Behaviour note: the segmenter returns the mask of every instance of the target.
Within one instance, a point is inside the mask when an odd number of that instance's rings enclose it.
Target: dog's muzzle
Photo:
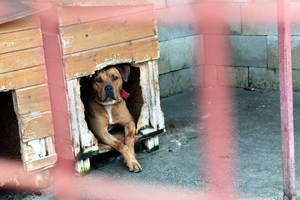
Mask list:
[[[112,85],[108,85],[104,88],[105,92],[105,97],[104,101],[109,100],[116,100],[114,93],[114,89]]]

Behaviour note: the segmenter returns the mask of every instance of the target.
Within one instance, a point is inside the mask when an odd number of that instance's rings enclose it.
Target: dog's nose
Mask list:
[[[108,91],[106,92],[111,91],[113,90],[113,86],[112,85],[108,85],[105,87],[105,91]]]

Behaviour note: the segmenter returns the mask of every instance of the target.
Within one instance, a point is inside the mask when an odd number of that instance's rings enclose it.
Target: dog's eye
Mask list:
[[[113,82],[114,81],[118,80],[118,77],[117,76],[113,76],[112,80],[113,78]]]
[[[95,80],[97,81],[95,82],[102,83],[102,79],[100,78],[96,78]]]

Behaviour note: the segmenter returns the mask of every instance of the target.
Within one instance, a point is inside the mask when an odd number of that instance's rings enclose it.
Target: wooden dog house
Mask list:
[[[33,9],[29,6],[14,0],[1,1],[1,6],[5,7],[5,11],[1,10],[0,19],[0,128],[1,132],[0,137],[0,156],[7,158],[18,158],[23,161],[25,169],[29,171],[46,169],[54,165],[57,158],[54,148],[52,117],[49,96],[42,38],[39,17],[33,14],[38,11]]]
[[[59,27],[67,84],[67,88],[69,108],[71,116],[71,131],[75,156],[79,159],[77,166],[78,171],[86,171],[90,169],[89,156],[109,151],[111,148],[102,144],[98,144],[97,140],[88,128],[85,118],[85,113],[82,98],[84,80],[96,72],[108,66],[127,63],[132,66],[132,72],[129,78],[129,82],[124,87],[131,95],[127,103],[129,109],[136,121],[137,129],[137,140],[144,140],[146,147],[150,150],[158,147],[158,139],[157,135],[165,130],[163,114],[160,105],[160,97],[158,79],[158,65],[157,60],[159,56],[157,29],[153,6],[143,1],[90,1],[63,1],[58,8],[58,15]]]

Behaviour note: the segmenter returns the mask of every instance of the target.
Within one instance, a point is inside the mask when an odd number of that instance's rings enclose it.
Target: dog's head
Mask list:
[[[111,67],[101,70],[92,77],[92,88],[94,92],[101,102],[109,102],[115,100],[121,99],[120,91],[121,91],[123,83],[123,79],[126,83],[128,81],[128,77],[130,73],[130,66],[128,65],[120,65],[115,67]]]

